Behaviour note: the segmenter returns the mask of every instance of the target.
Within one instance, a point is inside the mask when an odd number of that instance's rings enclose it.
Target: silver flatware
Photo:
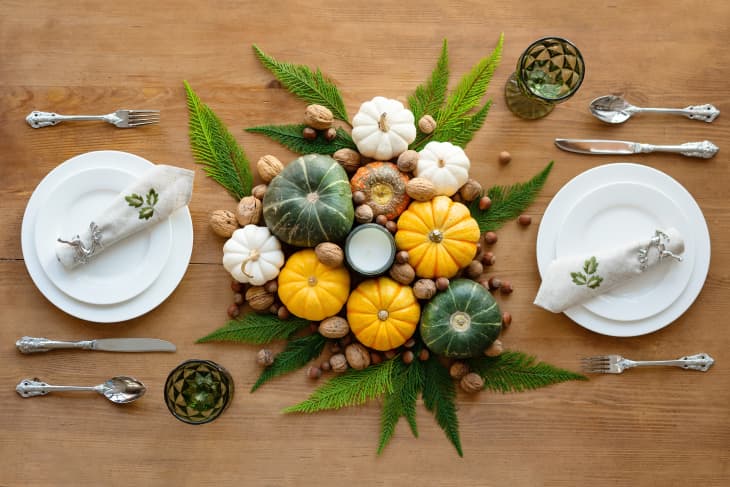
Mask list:
[[[145,125],[158,123],[160,118],[159,110],[138,110],[120,109],[115,112],[104,115],[63,115],[52,112],[33,111],[26,117],[26,121],[32,128],[39,128],[56,125],[61,122],[66,121],[103,121],[114,125],[120,128],[132,128]]]
[[[711,158],[719,151],[718,147],[710,141],[693,142],[676,145],[655,145],[628,141],[593,139],[568,139],[556,138],[555,142],[556,146],[563,150],[577,153],[599,155],[622,155],[657,152],[678,153],[688,157]]]
[[[604,122],[614,124],[623,123],[633,116],[640,113],[678,114],[694,120],[701,120],[709,123],[715,120],[720,113],[719,109],[710,104],[689,106],[681,109],[675,108],[643,108],[635,106],[627,102],[623,97],[615,95],[607,95],[596,98],[592,101],[589,106],[591,112],[595,117]]]
[[[582,358],[582,367],[584,372],[591,373],[604,373],[619,374],[630,368],[648,366],[675,366],[687,370],[707,371],[714,364],[714,360],[709,354],[703,353],[694,355],[685,356],[675,360],[645,361],[636,361],[625,358],[619,355],[605,355]]]
[[[82,391],[91,391],[96,392],[102,395],[112,402],[119,404],[129,403],[138,399],[144,395],[146,391],[145,385],[136,379],[126,376],[119,376],[110,379],[103,383],[95,386],[64,386],[50,385],[37,379],[23,379],[16,387],[16,392],[24,398],[45,395],[51,392]]]
[[[41,352],[45,352],[56,349],[79,349],[118,352],[175,352],[176,348],[174,344],[164,340],[147,338],[118,338],[76,341],[58,341],[40,337],[40,338],[25,336],[16,341],[16,346],[21,353],[27,354]]]

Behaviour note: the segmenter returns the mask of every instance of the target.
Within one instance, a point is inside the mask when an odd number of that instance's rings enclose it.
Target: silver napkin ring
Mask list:
[[[88,247],[84,245],[79,235],[77,235],[69,242],[58,237],[57,241],[71,246],[75,248],[74,257],[74,262],[81,264],[86,264],[95,253],[102,248],[102,233],[98,226],[94,222],[90,222],[89,228],[91,235],[91,242]]]
[[[666,256],[680,262],[682,261],[682,257],[673,253],[665,248],[670,241],[670,237],[665,233],[659,230],[655,230],[655,235],[651,239],[646,247],[640,248],[638,251],[638,260],[640,265],[640,269],[643,273],[649,266],[648,264],[649,258],[649,252],[651,248],[656,248],[659,253],[657,258],[661,262]]]

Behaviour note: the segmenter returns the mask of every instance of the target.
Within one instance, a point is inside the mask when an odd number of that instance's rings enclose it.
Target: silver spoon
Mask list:
[[[145,394],[146,388],[143,383],[131,377],[123,376],[119,376],[110,379],[103,383],[96,386],[85,387],[79,386],[62,386],[50,385],[37,379],[24,379],[17,385],[16,390],[18,394],[25,398],[47,394],[54,391],[94,391],[104,396],[110,401],[119,404],[129,403],[138,399]]]
[[[591,102],[589,107],[592,114],[600,120],[607,123],[616,124],[623,123],[634,115],[642,112],[647,113],[679,114],[691,119],[700,120],[710,123],[721,113],[718,109],[710,104],[695,106],[689,106],[683,109],[665,108],[643,108],[632,105],[626,101],[623,97],[615,95],[606,95],[595,99]]]

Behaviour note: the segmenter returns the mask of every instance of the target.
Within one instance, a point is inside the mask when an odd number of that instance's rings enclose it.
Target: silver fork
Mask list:
[[[619,374],[629,368],[645,366],[674,366],[689,370],[707,371],[714,362],[714,360],[709,354],[703,353],[694,355],[685,356],[675,360],[653,361],[634,361],[615,354],[589,357],[582,358],[582,367],[584,372],[589,373],[606,373]]]
[[[62,115],[51,112],[32,111],[26,118],[27,123],[34,128],[39,128],[56,125],[63,121],[104,121],[120,128],[131,128],[149,124],[154,124],[159,122],[159,110],[138,110],[120,109],[115,112],[104,115]]]

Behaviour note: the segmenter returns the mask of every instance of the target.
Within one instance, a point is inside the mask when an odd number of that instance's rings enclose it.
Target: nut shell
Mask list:
[[[418,122],[418,126],[419,130],[425,134],[430,134],[436,129],[437,125],[436,121],[432,116],[427,114],[421,117]]]
[[[435,282],[431,279],[420,279],[413,285],[413,291],[416,298],[425,300],[430,299],[436,294],[437,290]]]
[[[260,184],[255,186],[252,188],[252,196],[262,201],[264,197],[267,189],[268,189],[268,185],[264,184]]]
[[[336,151],[332,156],[348,173],[354,173],[360,167],[361,163],[361,155],[353,149],[345,148]]]
[[[484,351],[484,354],[489,357],[496,357],[502,354],[504,348],[503,344],[501,340],[497,339]]]
[[[332,371],[339,373],[345,372],[348,368],[348,363],[345,355],[341,353],[336,353],[330,357],[329,361]]]
[[[315,253],[319,261],[323,264],[329,267],[338,267],[342,265],[344,261],[344,252],[340,246],[331,242],[322,242],[315,247]]]
[[[235,214],[228,210],[216,210],[211,213],[209,223],[212,230],[218,236],[226,238],[230,238],[235,230],[239,227]]]
[[[258,160],[257,165],[257,170],[261,179],[266,183],[270,182],[275,177],[283,170],[284,166],[279,159],[272,155],[265,155]]]
[[[306,125],[318,130],[325,130],[331,127],[334,119],[333,114],[327,107],[316,104],[311,104],[306,107],[304,115],[304,121]]]
[[[273,364],[274,360],[274,355],[272,351],[268,349],[262,349],[257,352],[256,360],[259,365],[266,366]]]
[[[481,196],[483,191],[482,185],[474,179],[468,179],[464,185],[460,188],[459,193],[465,202],[469,202],[473,201]]]
[[[480,375],[476,373],[472,372],[467,374],[461,379],[460,384],[461,389],[468,393],[474,393],[478,392],[482,390],[484,386],[484,381]]]
[[[344,337],[350,332],[349,324],[345,318],[337,316],[333,316],[322,321],[318,328],[319,333],[326,338],[337,339]]]
[[[249,224],[257,225],[261,221],[263,209],[263,205],[262,201],[252,196],[247,196],[241,199],[237,207],[236,218],[238,222],[241,226],[245,226]]]
[[[256,311],[266,311],[274,304],[275,298],[273,294],[268,292],[263,286],[252,286],[246,291],[245,298],[251,308]]]
[[[406,263],[401,264],[397,263],[391,267],[390,272],[390,277],[399,283],[405,285],[409,285],[415,278],[415,270],[410,264]]]
[[[461,379],[469,373],[469,367],[463,362],[456,361],[452,364],[449,370],[450,376],[455,379]]]
[[[346,347],[345,352],[346,360],[353,369],[361,370],[369,366],[371,361],[370,354],[367,348],[358,343],[352,343]]]
[[[407,150],[400,154],[397,160],[397,165],[399,170],[403,172],[412,172],[416,169],[418,162],[419,156],[417,151],[413,150]]]
[[[355,208],[355,218],[358,223],[367,223],[372,222],[374,217],[374,213],[372,209],[369,205],[365,204],[361,204]]]
[[[417,201],[428,201],[434,198],[437,193],[435,185],[430,180],[423,178],[417,177],[409,180],[406,186],[406,193],[413,199]]]

